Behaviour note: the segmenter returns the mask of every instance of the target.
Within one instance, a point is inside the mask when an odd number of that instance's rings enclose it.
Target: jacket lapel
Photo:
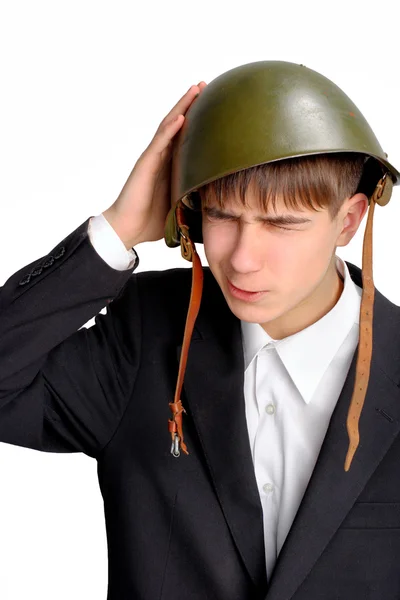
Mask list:
[[[393,325],[398,318],[391,304],[376,290],[375,296],[373,332],[373,350],[369,383],[360,422],[360,443],[349,472],[344,472],[344,462],[348,445],[346,424],[347,414],[354,386],[357,349],[354,355],[349,372],[331,419],[316,465],[293,524],[277,561],[266,598],[270,600],[290,600],[312,568],[350,510],[372,474],[383,458],[400,430],[400,408],[398,382],[398,358],[395,344],[391,344],[398,329]],[[352,278],[361,286],[361,273],[359,269],[348,263]],[[384,418],[378,409],[383,409],[393,420]]]
[[[187,403],[192,418],[204,453],[214,487],[227,523],[242,560],[259,592],[266,592],[266,575],[262,512],[251,454],[246,420],[243,388],[244,376],[244,362],[240,326],[240,322],[229,310],[215,281],[206,269],[201,310],[196,322],[196,331],[190,346],[184,383],[184,393],[183,404]],[[181,350],[179,345],[178,356]]]

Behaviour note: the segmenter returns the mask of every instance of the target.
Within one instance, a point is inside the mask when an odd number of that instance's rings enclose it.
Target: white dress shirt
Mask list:
[[[133,249],[127,250],[124,244],[116,232],[104,216],[103,213],[97,216],[89,219],[88,235],[91,242],[97,252],[106,263],[113,268],[117,270],[125,270],[134,266],[136,258],[136,253]]]
[[[336,305],[318,321],[297,333],[280,340],[273,340],[260,325],[241,321],[245,363],[245,381],[244,388],[246,416],[251,449],[263,512],[267,573],[270,578],[276,561],[296,514],[313,470],[335,406],[345,381],[358,341],[359,331],[358,326],[362,289],[352,281],[346,263],[336,256],[336,267],[344,279],[344,288]]]
[[[360,305],[362,289],[353,282],[345,262],[336,256],[336,266],[344,281],[344,288],[336,305],[318,321],[299,332],[280,340],[273,340],[259,324],[241,322],[245,364],[244,391],[247,426],[258,489],[262,506],[267,573],[270,578],[279,554],[295,517],[313,470],[334,409],[343,386],[358,342]],[[122,270],[133,267],[136,255],[133,250],[127,251],[124,244],[103,215],[90,218],[88,233],[94,248],[111,267]]]

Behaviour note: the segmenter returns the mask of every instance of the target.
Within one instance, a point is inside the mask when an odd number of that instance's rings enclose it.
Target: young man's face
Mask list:
[[[273,338],[279,339],[300,330],[319,319],[334,306],[341,292],[339,279],[335,267],[335,247],[346,245],[354,235],[368,207],[366,195],[358,194],[345,201],[336,219],[332,221],[327,208],[316,211],[304,208],[298,210],[286,209],[282,201],[277,201],[275,211],[270,207],[268,213],[263,212],[255,196],[249,192],[246,198],[247,204],[246,208],[235,198],[225,204],[224,210],[220,209],[216,203],[203,210],[203,237],[205,253],[211,270],[219,285],[230,309],[241,320],[260,323]],[[267,222],[268,217],[275,221]]]

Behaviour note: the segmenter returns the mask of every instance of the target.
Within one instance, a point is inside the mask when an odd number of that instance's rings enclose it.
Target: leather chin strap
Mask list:
[[[347,430],[349,438],[349,445],[345,461],[344,470],[348,471],[359,443],[359,421],[364,402],[369,380],[371,356],[372,356],[372,339],[373,317],[374,294],[375,290],[373,281],[372,264],[372,241],[373,219],[375,200],[371,199],[363,242],[362,269],[362,273],[363,289],[360,310],[358,355],[357,357],[355,382],[347,418]]]
[[[182,424],[182,413],[186,412],[181,401],[181,394],[184,377],[191,338],[194,326],[199,310],[201,301],[203,285],[203,271],[200,259],[198,255],[194,244],[189,237],[189,230],[184,218],[184,211],[180,202],[176,209],[176,217],[178,229],[181,237],[181,251],[183,258],[193,262],[192,275],[192,286],[188,312],[185,327],[175,394],[174,401],[169,404],[172,414],[172,418],[168,422],[168,427],[172,439],[171,452],[173,456],[180,457],[180,448],[185,454],[189,454],[184,440]]]
[[[371,198],[363,243],[362,268],[363,289],[360,310],[360,319],[358,353],[356,367],[355,383],[347,417],[347,428],[349,439],[349,445],[344,466],[345,471],[349,470],[360,440],[359,431],[359,422],[364,402],[369,380],[373,341],[372,335],[373,329],[374,285],[372,267],[372,245],[373,219],[375,204],[385,205],[390,200],[393,184],[391,177],[386,173],[378,183]],[[183,258],[193,262],[191,295],[185,328],[174,402],[169,403],[172,413],[172,418],[168,422],[168,426],[172,439],[171,453],[176,457],[180,456],[180,448],[185,454],[189,454],[184,439],[182,427],[182,413],[186,412],[180,399],[191,337],[200,306],[203,286],[203,272],[201,262],[194,245],[189,236],[189,229],[185,222],[184,211],[180,202],[176,209],[177,226],[181,236],[181,251]]]
[[[360,310],[359,339],[355,381],[354,387],[347,418],[347,430],[349,438],[349,445],[344,466],[345,472],[349,470],[360,440],[359,431],[359,422],[368,386],[373,343],[373,313],[375,289],[373,279],[372,252],[373,219],[375,203],[384,206],[390,200],[393,184],[391,177],[386,172],[378,183],[371,198],[363,241],[362,270],[363,289]]]

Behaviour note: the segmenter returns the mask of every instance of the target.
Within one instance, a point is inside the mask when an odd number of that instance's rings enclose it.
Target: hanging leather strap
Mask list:
[[[196,251],[195,245],[191,240],[189,234],[189,229],[185,222],[184,211],[180,203],[176,209],[176,216],[178,228],[181,236],[181,252],[183,257],[193,263],[192,272],[192,285],[189,306],[186,321],[180,359],[178,375],[174,399],[169,405],[172,412],[172,418],[168,422],[168,428],[171,434],[172,441],[171,452],[177,458],[180,454],[180,448],[185,454],[189,454],[184,439],[182,423],[182,414],[186,412],[181,401],[181,392],[186,368],[187,360],[191,338],[194,326],[199,310],[201,301],[203,286],[203,271],[200,259]]]
[[[363,287],[360,311],[359,343],[356,367],[356,374],[354,387],[347,418],[347,428],[349,439],[349,446],[344,467],[345,471],[348,471],[359,443],[359,421],[364,402],[369,379],[371,358],[372,354],[372,332],[373,318],[374,288],[372,268],[372,240],[373,218],[375,202],[371,199],[363,242],[362,275]]]
[[[359,444],[359,422],[368,386],[373,343],[373,314],[375,289],[373,280],[372,253],[373,218],[375,202],[383,206],[389,201],[391,195],[393,183],[387,172],[378,183],[371,198],[363,243],[362,270],[363,289],[360,310],[360,320],[358,354],[357,358],[355,382],[347,418],[347,430],[349,438],[349,445],[344,466],[345,471],[349,470],[357,448]]]

